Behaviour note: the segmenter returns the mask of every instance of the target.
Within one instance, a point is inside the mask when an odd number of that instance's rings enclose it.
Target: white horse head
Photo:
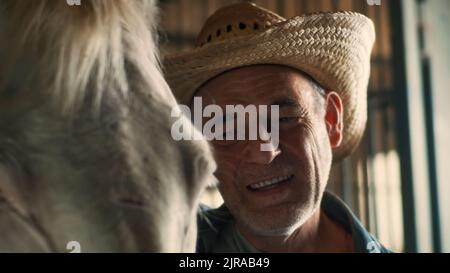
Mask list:
[[[176,103],[160,71],[155,38],[155,18],[158,12],[152,0],[81,0],[79,6],[70,6],[64,1],[45,0],[29,1],[1,0],[0,5],[0,231],[0,251],[65,251],[69,242],[78,242],[82,251],[134,252],[138,251],[177,252],[194,250],[196,233],[196,210],[201,192],[212,177],[215,166],[206,141],[174,141],[169,134],[172,122],[170,114]],[[193,126],[186,120],[186,126]]]

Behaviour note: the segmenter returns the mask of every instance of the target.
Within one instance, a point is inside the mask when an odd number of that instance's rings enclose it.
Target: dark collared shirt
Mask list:
[[[198,229],[197,252],[204,253],[255,253],[260,252],[249,243],[239,232],[235,227],[233,218],[225,204],[216,209],[211,209],[204,205],[201,205],[198,212]],[[343,201],[330,193],[325,192],[321,204],[321,209],[330,217],[342,225],[351,235],[354,242],[354,248],[356,253],[389,253],[390,251],[380,244],[381,243],[368,232]]]

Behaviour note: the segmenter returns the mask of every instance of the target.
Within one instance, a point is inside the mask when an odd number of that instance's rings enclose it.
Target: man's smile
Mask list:
[[[262,191],[271,189],[281,185],[282,184],[289,181],[294,176],[291,174],[289,175],[279,176],[269,179],[262,180],[258,182],[251,184],[247,186],[247,189],[251,191]]]
[[[281,175],[273,176],[269,178],[262,179],[246,186],[246,198],[248,202],[252,203],[254,204],[249,206],[256,208],[260,208],[279,204],[284,202],[291,196],[293,189],[295,178],[294,174],[288,174],[286,175]]]

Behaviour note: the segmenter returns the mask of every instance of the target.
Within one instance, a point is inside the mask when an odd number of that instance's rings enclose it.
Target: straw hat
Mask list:
[[[287,20],[279,15],[250,3],[246,2],[228,6],[218,10],[208,18],[197,39],[197,46],[192,50],[174,55],[166,56],[164,63],[167,80],[179,102],[183,104],[189,104],[198,88],[212,78],[226,71],[240,67],[258,64],[275,64],[288,66],[306,72],[326,89],[338,92],[343,100],[344,110],[343,144],[333,151],[335,161],[344,157],[352,152],[359,142],[363,134],[367,118],[367,88],[370,71],[370,57],[375,38],[374,26],[370,19],[361,14],[353,12],[319,13],[294,17]]]

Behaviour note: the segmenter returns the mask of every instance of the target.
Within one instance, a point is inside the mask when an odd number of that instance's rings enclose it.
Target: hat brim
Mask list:
[[[311,15],[298,16],[276,24],[262,32],[251,35],[236,37],[210,44],[179,54],[168,56],[164,59],[165,75],[168,82],[178,101],[183,104],[189,104],[198,88],[212,78],[226,71],[240,67],[261,64],[270,64],[283,65],[300,70],[308,74],[329,91],[336,91],[342,98],[344,110],[344,117],[343,140],[340,146],[332,151],[335,162],[351,153],[357,146],[363,134],[367,118],[367,88],[370,71],[370,60],[371,52],[375,39],[375,31],[372,21],[363,15],[355,12],[339,12],[337,13],[319,13]]]

